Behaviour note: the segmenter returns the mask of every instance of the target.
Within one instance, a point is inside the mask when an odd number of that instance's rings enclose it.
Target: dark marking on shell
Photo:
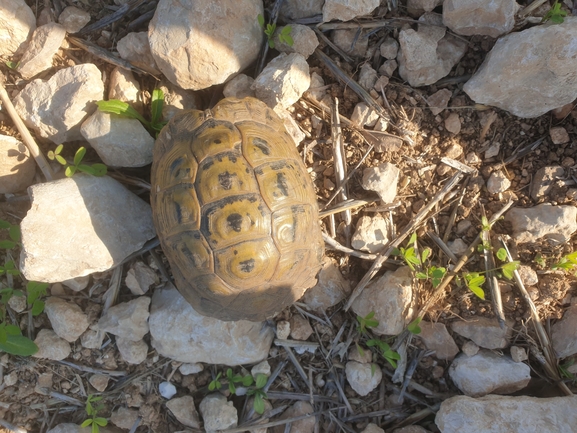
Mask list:
[[[253,259],[248,259],[250,260],[246,260],[239,263],[240,267],[240,270],[245,273],[249,273],[252,272],[255,266],[255,260]]]
[[[232,181],[233,175],[227,171],[224,173],[222,173],[218,175],[218,180],[221,187],[225,190],[230,190],[232,187]]]
[[[227,222],[230,227],[236,232],[240,232],[242,229],[242,223],[243,219],[242,215],[241,215],[237,213],[231,213],[227,218]]]
[[[253,145],[259,149],[264,155],[270,155],[271,151],[271,149],[267,141],[261,138],[257,137],[256,136],[253,140]]]
[[[277,187],[286,198],[289,194],[287,180],[285,174],[281,172],[277,174]]]

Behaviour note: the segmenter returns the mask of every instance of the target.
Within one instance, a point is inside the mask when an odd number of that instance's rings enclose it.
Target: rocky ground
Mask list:
[[[577,296],[574,274],[577,223],[576,148],[577,28],[571,0],[558,5],[548,2],[425,0],[389,1],[285,1],[269,45],[256,15],[272,16],[273,4],[254,0],[212,2],[210,7],[164,1],[84,2],[0,0],[0,30],[3,82],[0,134],[0,346],[0,424],[5,431],[78,432],[82,423],[100,431],[353,432],[577,432],[576,414]],[[170,283],[170,269],[155,237],[148,197],[154,133],[181,108],[209,108],[225,96],[255,96],[274,108],[294,137],[315,186],[327,249],[318,283],[295,304],[267,322],[224,322],[197,314]],[[96,100],[124,100],[145,118],[145,122],[98,111]],[[151,114],[156,89],[164,91],[162,115]],[[330,113],[338,99],[340,130]],[[35,342],[32,356],[17,355]],[[32,133],[30,138],[18,124],[17,115]],[[517,264],[508,266],[507,248]]]

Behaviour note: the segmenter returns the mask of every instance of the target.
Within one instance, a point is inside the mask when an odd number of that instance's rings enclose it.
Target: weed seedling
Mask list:
[[[554,24],[560,24],[564,22],[564,19],[567,15],[567,11],[561,9],[561,3],[557,0],[556,0],[549,11],[545,15],[542,20],[543,23],[549,21]]]
[[[552,266],[552,269],[561,269],[569,271],[573,271],[577,265],[577,251],[571,253],[564,256],[556,263]]]
[[[254,409],[258,414],[262,414],[264,411],[264,400],[268,397],[263,389],[267,382],[268,378],[265,374],[258,373],[255,379],[249,374],[244,376],[238,374],[234,374],[230,367],[226,372],[225,377],[220,371],[216,376],[208,385],[208,390],[211,391],[219,390],[223,385],[228,384],[229,391],[233,394],[242,395],[246,394],[254,396]],[[236,386],[241,386],[249,389],[241,394],[240,389]]]
[[[106,165],[99,163],[91,164],[93,165],[82,164],[82,161],[86,153],[86,148],[82,147],[79,148],[76,153],[73,160],[73,164],[68,164],[65,158],[60,155],[63,149],[63,145],[59,144],[54,151],[48,151],[48,159],[55,160],[65,167],[65,176],[70,177],[78,171],[97,176],[103,176],[107,173],[107,169]]]
[[[274,34],[276,30],[276,24],[271,24],[267,23],[265,26],[265,20],[263,15],[259,14],[257,18],[259,24],[263,30],[267,38],[268,45],[273,50],[275,46],[274,41]],[[290,34],[293,29],[289,26],[284,26],[278,35],[279,41],[284,43],[290,46],[292,46],[294,42]]]
[[[372,311],[369,313],[364,317],[357,315],[358,327],[359,331],[361,334],[365,334],[368,328],[373,328],[378,326],[378,322],[375,318],[374,320],[375,311]]]
[[[254,401],[253,405],[255,412],[261,415],[264,413],[265,408],[264,401],[267,397],[267,395],[263,388],[264,388],[268,380],[266,374],[258,373],[256,379],[255,387],[248,390],[246,395],[251,395],[254,397]]]
[[[108,422],[106,418],[100,417],[97,416],[98,412],[105,407],[102,405],[93,406],[93,403],[99,402],[103,398],[100,396],[98,397],[91,394],[88,397],[86,401],[85,411],[90,418],[86,419],[81,425],[82,428],[91,426],[91,433],[99,433],[101,427],[107,426]]]

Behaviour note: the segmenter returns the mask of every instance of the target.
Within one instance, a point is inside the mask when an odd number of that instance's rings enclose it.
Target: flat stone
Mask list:
[[[528,242],[534,242],[542,238],[560,243],[566,242],[577,229],[577,208],[568,205],[554,206],[548,203],[544,203],[531,208],[512,208],[505,216],[505,221],[511,222],[513,229],[512,235],[515,241],[519,243]]]
[[[0,0],[0,42],[0,56],[4,56],[9,57],[15,54],[20,54],[27,48],[27,43],[31,37],[33,32],[36,28],[36,18],[31,8],[26,4],[24,0]]]
[[[453,112],[446,118],[444,122],[445,128],[447,131],[453,134],[457,134],[460,132],[461,128],[461,122],[458,114]]]
[[[361,396],[366,396],[375,389],[380,383],[382,379],[382,373],[378,364],[362,363],[355,361],[348,361],[345,367],[345,370],[347,381],[354,391]]]
[[[260,362],[267,357],[275,332],[263,322],[252,322],[246,321],[226,322],[198,314],[174,287],[163,289],[156,289],[153,294],[149,322],[151,333],[151,345],[162,355],[178,361],[191,363],[202,362],[213,364],[223,364],[232,366]],[[221,350],[224,346],[228,350]]]
[[[377,70],[373,69],[370,63],[366,63],[362,65],[359,73],[358,83],[367,91],[373,88],[378,78]]]
[[[519,7],[515,0],[446,0],[443,4],[443,23],[453,31],[458,34],[467,36],[476,35],[482,35],[496,38],[512,30],[515,23],[515,15]]]
[[[139,341],[149,332],[149,326],[147,321],[149,317],[149,306],[151,301],[150,297],[141,296],[130,301],[120,303],[109,308],[105,314],[98,320],[98,329],[129,340],[132,341]]]
[[[360,102],[354,107],[353,112],[351,116],[351,121],[356,125],[362,128],[364,126],[373,127],[376,123],[379,118],[379,116],[374,109],[370,107],[364,102]]]
[[[488,394],[509,394],[521,390],[527,386],[531,378],[530,374],[531,370],[529,366],[523,363],[518,363],[506,356],[501,356],[489,350],[481,349],[478,353],[472,356],[468,356],[461,354],[454,359],[449,369],[449,375],[457,387],[466,395],[473,397],[481,397]]]
[[[141,167],[152,163],[152,154],[155,140],[145,128],[139,120],[108,113],[98,110],[84,121],[81,127],[81,132],[83,136],[96,151],[106,166],[113,167]]]
[[[53,330],[47,329],[41,329],[38,333],[34,342],[39,348],[38,352],[32,355],[33,357],[53,360],[58,361],[67,358],[71,352],[70,344],[64,339],[59,337]]]
[[[487,182],[487,188],[488,192],[492,194],[496,194],[501,193],[505,191],[511,186],[511,182],[502,170],[499,170],[492,173]]]
[[[355,249],[372,253],[377,253],[383,250],[390,238],[390,230],[389,223],[380,214],[376,214],[373,216],[363,216],[358,220],[355,231],[351,239],[351,246]]]
[[[373,333],[380,335],[396,335],[400,333],[411,320],[414,312],[412,307],[413,299],[412,287],[413,283],[413,276],[412,272],[408,266],[399,267],[395,272],[388,271],[381,277],[368,285],[352,304],[352,308],[356,315],[364,317],[371,312],[375,312],[374,318],[379,322],[378,326],[372,329]]]
[[[115,425],[123,429],[128,430],[132,428],[136,421],[138,417],[138,410],[122,407],[121,407],[116,410],[112,412],[110,421]]]
[[[54,23],[49,23],[39,27],[33,32],[32,37],[24,54],[21,59],[17,69],[24,79],[28,80],[42,72],[52,67],[52,59],[59,49],[66,35],[66,30],[60,24]]]
[[[533,200],[537,201],[541,198],[547,196],[553,188],[558,179],[565,177],[565,170],[560,166],[546,166],[539,169],[534,175],[532,180],[530,193]]]
[[[427,103],[429,106],[432,114],[435,116],[441,113],[448,105],[448,103],[453,93],[447,89],[441,89],[436,92],[427,98]]]
[[[117,348],[120,354],[122,359],[129,364],[136,365],[143,363],[146,359],[148,354],[149,348],[146,342],[143,340],[132,341],[132,340],[120,337],[116,337],[116,342]]]
[[[306,291],[300,302],[304,303],[313,310],[318,311],[322,311],[337,304],[347,297],[351,291],[350,283],[344,278],[339,269],[335,260],[327,256],[323,257],[321,270],[317,276],[318,280],[316,285]]]
[[[445,150],[445,157],[453,159],[457,159],[461,157],[463,154],[463,150],[462,146],[457,143],[451,143]]]
[[[551,327],[551,336],[553,348],[560,359],[573,355],[577,353],[577,335],[574,333],[577,328],[577,305],[571,305],[565,312],[562,318]]]
[[[140,84],[134,77],[133,73],[129,70],[118,67],[113,69],[110,75],[108,98],[120,100],[128,103],[139,112],[142,110],[142,103],[140,95]]]
[[[243,70],[257,59],[264,34],[256,18],[260,14],[264,14],[262,0],[224,0],[217,2],[200,3],[190,0],[175,2],[171,0],[160,0],[153,18],[149,24],[148,36],[151,50],[157,65],[169,81],[185,89],[200,90],[226,81],[235,74]]]
[[[313,30],[307,26],[299,24],[290,24],[290,35],[293,41],[292,46],[279,39],[279,35],[283,30],[284,26],[278,27],[274,35],[274,43],[276,51],[287,53],[300,53],[305,59],[312,55],[319,44],[318,38]]]
[[[332,39],[333,43],[344,51],[344,52],[353,57],[364,57],[368,47],[368,38],[362,37],[358,37],[357,33],[357,29],[340,29],[332,31]]]
[[[510,350],[510,354],[513,361],[516,362],[522,362],[528,360],[528,355],[525,349],[521,347],[517,346],[511,346]]]
[[[374,167],[366,168],[363,172],[363,176],[361,184],[364,189],[369,190],[376,191],[384,204],[391,203],[395,200],[397,192],[397,185],[400,174],[400,170],[395,165],[388,162],[386,162]]]
[[[13,193],[24,190],[33,183],[36,167],[35,161],[30,156],[29,150],[24,144],[13,137],[0,134],[0,194]]]
[[[23,246],[20,259],[20,270],[29,281],[58,282],[107,270],[119,263],[130,254],[142,247],[144,243],[155,235],[150,206],[110,177],[96,177],[80,173],[68,178],[31,186],[29,190],[32,201],[31,208],[21,224]],[[48,229],[51,235],[45,236]],[[130,220],[125,219],[130,214]]]
[[[109,376],[101,374],[94,374],[89,377],[89,381],[92,386],[99,392],[104,392],[106,389],[109,383]]]
[[[173,398],[166,403],[167,408],[169,409],[180,423],[188,427],[199,429],[201,425],[199,416],[194,404],[194,400],[192,396],[184,396],[177,398]]]
[[[472,341],[467,341],[463,344],[462,348],[462,352],[467,356],[472,356],[476,355],[479,351],[480,350],[479,346]]]
[[[525,286],[533,286],[537,285],[539,281],[537,273],[530,266],[524,265],[519,265],[517,269],[522,281]]]
[[[68,6],[63,9],[58,18],[58,22],[65,28],[66,32],[73,34],[79,32],[85,25],[89,23],[91,18],[90,13],[79,8],[74,6]]]
[[[323,22],[329,22],[335,20],[348,21],[360,16],[368,15],[379,6],[380,2],[379,0],[325,0],[323,11]]]
[[[428,350],[435,350],[435,357],[442,360],[451,360],[459,353],[459,349],[455,342],[447,330],[444,324],[440,323],[435,323],[422,321],[419,325],[421,329],[421,333],[418,335],[423,341]]]
[[[389,35],[379,47],[380,52],[381,56],[389,60],[396,59],[398,52],[399,48],[399,44],[396,39],[392,38]]]
[[[255,97],[255,91],[251,88],[254,82],[254,79],[244,74],[239,74],[226,83],[223,89],[223,95],[226,97],[233,97],[241,99],[247,97]]]
[[[181,374],[185,375],[189,375],[198,373],[204,370],[204,367],[202,363],[184,363],[180,366],[179,370]]]
[[[290,322],[285,320],[281,320],[276,323],[276,335],[278,339],[284,340],[288,339],[288,338],[290,334]]]
[[[570,138],[567,131],[564,127],[554,127],[549,130],[550,135],[552,142],[556,145],[568,143],[570,140]]]
[[[282,53],[268,63],[263,70],[256,78],[253,86],[256,96],[272,108],[279,106],[283,108],[288,108],[297,101],[310,86],[310,76],[308,64],[303,56],[297,53],[286,54]]]
[[[477,103],[494,106],[508,111],[516,116],[524,118],[534,118],[577,99],[577,75],[573,74],[577,66],[577,45],[572,43],[577,37],[577,18],[567,16],[562,24],[535,26],[519,32],[514,32],[499,38],[481,66],[470,80],[464,85],[463,90]]]
[[[204,428],[207,433],[212,433],[218,430],[224,430],[232,427],[236,427],[238,423],[238,416],[237,411],[232,402],[227,402],[227,398],[219,393],[214,393],[206,396],[201,402],[199,408],[201,414],[204,422]]]
[[[294,339],[303,341],[308,339],[314,332],[308,320],[300,315],[296,314],[291,317],[290,323],[291,327],[291,331],[290,336]]]
[[[324,2],[324,0],[286,0],[281,3],[280,15],[288,19],[288,21],[294,21],[302,18],[306,18],[321,15]]]
[[[473,398],[465,396],[456,396],[443,401],[435,419],[435,424],[444,433],[475,433],[487,431],[489,425],[491,433],[535,433],[539,432],[556,433],[567,433],[574,432],[577,424],[577,396],[545,398],[539,398],[524,396],[507,397],[503,396],[490,395],[480,398]]]
[[[471,340],[481,347],[489,349],[499,349],[508,347],[512,332],[512,328],[513,322],[507,320],[507,325],[505,329],[501,329],[496,319],[484,317],[479,317],[466,320],[452,322],[451,325],[452,330],[462,336]]]
[[[45,300],[45,311],[56,334],[62,338],[69,342],[74,342],[85,332],[89,325],[88,318],[78,305],[68,302],[63,299],[52,296]]]
[[[150,288],[150,287],[159,283],[159,279],[155,271],[147,265],[141,261],[136,261],[130,266],[125,279],[125,284],[131,291],[135,295],[139,296],[145,294]]]
[[[42,137],[48,139],[57,144],[75,140],[81,140],[80,126],[84,119],[96,109],[96,101],[102,100],[104,96],[104,85],[102,81],[100,70],[93,64],[88,63],[59,70],[47,81],[36,79],[30,82],[14,99],[14,107],[26,125]]]
[[[155,75],[159,75],[160,72],[153,55],[151,49],[149,42],[149,36],[147,32],[132,32],[117,41],[117,49],[120,57],[138,67]]]

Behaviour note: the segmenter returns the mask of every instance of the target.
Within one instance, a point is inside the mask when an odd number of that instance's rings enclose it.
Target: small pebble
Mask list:
[[[174,396],[177,392],[176,388],[172,383],[164,381],[159,384],[159,391],[162,397],[163,397],[169,400],[170,399]]]
[[[479,350],[479,346],[473,342],[472,341],[468,341],[463,344],[462,348],[462,352],[466,355],[470,357],[475,355],[477,354]]]
[[[510,350],[511,358],[516,362],[520,362],[524,361],[528,359],[528,356],[526,351],[524,348],[516,346],[511,346]]]
[[[570,140],[569,136],[566,129],[564,127],[558,126],[560,127],[554,127],[550,129],[550,136],[553,143],[554,144],[561,144],[568,143]]]

